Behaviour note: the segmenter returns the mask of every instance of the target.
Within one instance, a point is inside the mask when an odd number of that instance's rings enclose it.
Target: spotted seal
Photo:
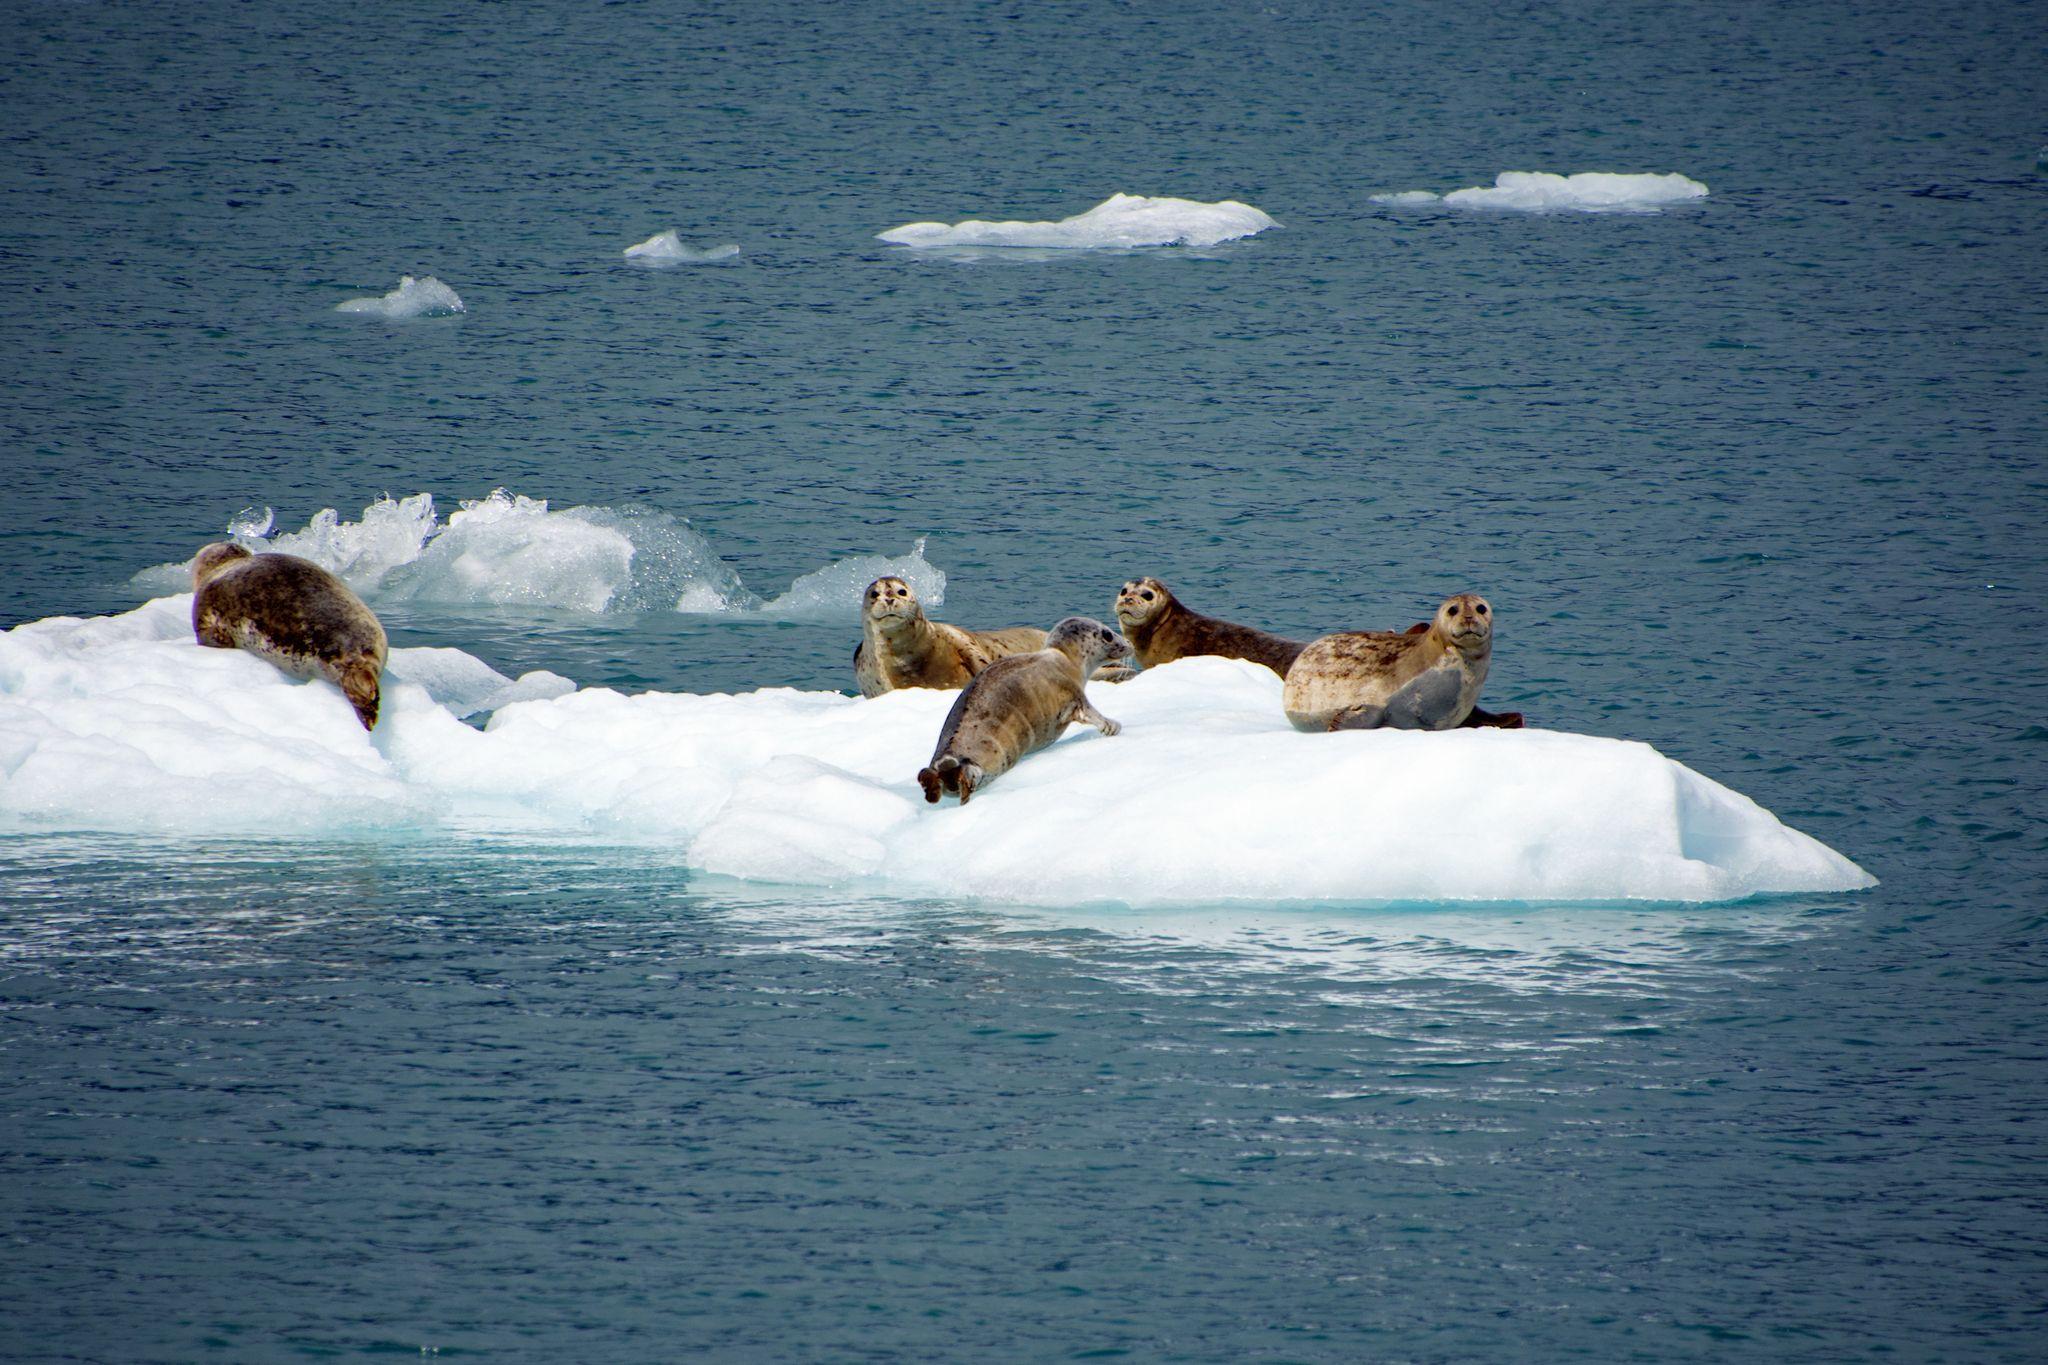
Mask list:
[[[205,546],[194,559],[192,620],[195,636],[202,646],[246,650],[295,677],[321,677],[339,686],[367,730],[378,721],[382,673],[388,653],[386,634],[374,614],[339,578],[308,560],[280,553],[255,554],[233,543],[221,542]]]
[[[1429,626],[1422,633],[1348,632],[1324,636],[1307,645],[1288,672],[1283,690],[1283,705],[1290,722],[1300,730],[1395,728],[1437,730],[1458,727],[1472,712],[1489,664],[1493,619],[1489,603],[1474,594],[1459,594],[1444,601]]]
[[[1240,659],[1264,665],[1283,678],[1306,644],[1191,611],[1158,578],[1143,577],[1124,583],[1115,598],[1114,612],[1139,664],[1148,669],[1191,655],[1212,655]]]
[[[955,791],[964,805],[977,788],[1005,772],[1029,754],[1054,742],[1071,722],[1095,725],[1104,735],[1116,735],[1121,725],[1098,712],[1085,697],[1084,680],[1102,663],[1128,655],[1129,643],[1097,620],[1071,616],[1057,623],[1047,635],[1044,649],[995,660],[967,685],[947,715],[929,765],[916,775],[928,802],[937,803],[944,791]]]
[[[854,654],[855,679],[863,696],[874,697],[893,690],[915,687],[949,689],[962,687],[998,658],[1044,648],[1047,632],[1030,626],[988,631],[971,631],[927,619],[911,586],[901,577],[885,576],[872,581],[862,597],[863,637]]]

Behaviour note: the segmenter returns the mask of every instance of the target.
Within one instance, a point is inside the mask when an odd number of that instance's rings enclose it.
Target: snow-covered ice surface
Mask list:
[[[1654,212],[1664,205],[1707,197],[1707,186],[1680,174],[1638,174],[1582,173],[1567,176],[1543,172],[1501,172],[1493,186],[1458,189],[1442,196],[1440,202],[1452,207],[1525,211]],[[1371,195],[1371,202],[1394,206],[1415,206],[1439,202],[1438,195],[1425,190]]]
[[[954,224],[923,222],[906,224],[878,234],[878,240],[911,247],[1024,247],[1068,249],[1125,248],[1172,245],[1203,247],[1247,237],[1279,224],[1259,209],[1234,200],[1207,203],[1180,199],[1116,194],[1089,211],[1060,221],[995,221],[969,220]]]
[[[404,274],[396,290],[382,296],[352,299],[337,305],[336,311],[353,314],[365,314],[400,320],[404,319],[447,316],[466,312],[465,305],[453,289],[432,276],[420,278]]]
[[[277,534],[271,509],[245,512],[230,523],[227,536],[254,551],[270,550],[305,557],[337,574],[371,604],[513,607],[580,614],[638,610],[670,610],[698,614],[758,614],[778,619],[855,620],[866,583],[886,572],[906,577],[929,608],[944,603],[947,576],[925,558],[922,538],[905,556],[853,555],[798,577],[786,591],[764,602],[685,521],[663,512],[599,507],[551,508],[547,501],[500,491],[464,502],[443,522],[430,494],[380,498],[352,522],[325,508],[299,531]],[[182,592],[190,587],[190,560],[146,568],[130,581],[150,594]]]
[[[573,690],[551,673],[510,680],[454,649],[396,651],[379,730],[365,733],[333,685],[294,681],[249,654],[200,648],[189,636],[189,597],[176,595],[115,618],[39,620],[0,636],[0,828],[265,836],[418,831],[662,842],[701,872],[763,882],[1043,904],[1495,900],[1724,900],[1769,893],[1843,891],[1875,884],[1861,869],[1741,796],[1638,743],[1543,731],[1300,735],[1285,723],[1273,674],[1239,661],[1191,658],[1090,692],[1125,729],[1112,739],[1080,727],[985,788],[969,806],[926,806],[914,784],[955,693],[914,689],[867,700],[774,687],[735,696]],[[494,707],[482,731],[457,716]]]
[[[624,249],[623,255],[631,263],[649,266],[664,266],[709,263],[733,258],[740,254],[740,248],[736,242],[702,246],[684,243],[676,230],[670,229]]]

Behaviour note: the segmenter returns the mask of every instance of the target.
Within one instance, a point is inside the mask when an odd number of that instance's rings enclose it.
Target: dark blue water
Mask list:
[[[2048,87],[2038,9],[1272,6],[404,7],[17,4],[0,16],[1,624],[131,606],[135,570],[184,556],[252,504],[290,527],[391,494],[523,495],[682,515],[760,591],[843,556],[929,543],[954,621],[1047,623],[1150,571],[1205,609],[1297,633],[1419,619],[1448,590],[1485,590],[1502,620],[1487,699],[1559,728],[1639,738],[1746,793],[1880,876],[1873,893],[1716,907],[1416,907],[1381,911],[1069,912],[782,893],[701,879],[645,848],[532,848],[512,841],[206,842],[15,834],[0,842],[0,1351],[12,1359],[253,1359],[434,1349],[508,1358],[1676,1359],[2037,1359],[2048,1347],[2048,914],[2048,629],[2043,562]],[[387,613],[395,638],[626,688],[849,687],[850,626],[417,608]],[[912,254],[871,239],[912,219],[1069,216],[1117,191],[1252,202],[1284,228],[1203,252]],[[1713,194],[1655,216],[1385,210],[1370,194],[1482,184],[1506,169],[1684,172]],[[469,313],[399,326],[333,314],[408,271],[447,280]],[[621,248],[668,226],[743,254],[695,270],[628,270]]]

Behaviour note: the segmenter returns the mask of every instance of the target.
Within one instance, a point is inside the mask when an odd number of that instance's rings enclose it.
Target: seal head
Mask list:
[[[229,542],[214,542],[203,547],[194,557],[192,568],[192,580],[195,591],[216,573],[229,565],[252,557],[251,552],[239,545]]]

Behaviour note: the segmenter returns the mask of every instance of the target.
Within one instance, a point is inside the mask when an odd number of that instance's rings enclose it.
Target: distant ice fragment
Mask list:
[[[1261,210],[1233,199],[1212,203],[1176,199],[1115,194],[1088,212],[1055,222],[969,220],[950,225],[936,222],[910,223],[878,234],[878,240],[911,247],[991,246],[1078,249],[1181,245],[1202,247],[1247,237],[1279,224]]]
[[[405,274],[396,290],[380,297],[351,299],[338,305],[336,311],[354,314],[366,314],[395,319],[448,316],[465,312],[465,305],[453,289],[433,277],[417,278]]]
[[[1541,172],[1501,172],[1493,186],[1455,190],[1441,197],[1441,202],[1450,207],[1517,211],[1656,212],[1664,205],[1707,197],[1707,186],[1680,174],[1637,174],[1581,173],[1568,176]],[[1421,205],[1436,202],[1438,197],[1423,190],[1370,196],[1372,202],[1391,205]]]
[[[647,240],[624,249],[624,256],[634,263],[653,266],[708,263],[732,258],[740,254],[739,244],[729,243],[701,247],[683,243],[676,230],[671,229],[657,234]]]

